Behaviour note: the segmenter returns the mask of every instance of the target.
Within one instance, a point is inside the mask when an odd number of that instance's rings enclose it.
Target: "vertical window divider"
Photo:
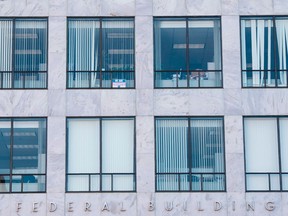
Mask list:
[[[11,123],[10,139],[10,175],[9,190],[10,194],[12,191],[12,176],[13,162],[12,158],[13,160],[13,152],[12,154],[13,146],[13,135],[14,137],[13,133],[14,135],[13,124],[13,119],[14,118],[10,119]]]
[[[189,178],[188,179],[190,180],[189,185],[189,190],[192,191],[192,143],[191,138],[192,140],[191,127],[191,122],[190,124],[191,119],[189,117],[188,119],[188,138],[187,142],[188,160]]]
[[[102,45],[103,41],[101,40],[103,40],[102,35],[102,23],[103,19],[101,17],[99,20],[100,24],[98,25],[100,25],[99,34],[99,42],[100,40],[99,47],[99,56],[100,54],[99,61],[100,61],[99,64],[100,81],[100,88],[103,88],[102,83],[103,85],[102,81],[103,77],[102,70],[102,49],[103,49]],[[101,133],[101,128],[100,131]],[[101,134],[100,135],[101,137]]]
[[[99,178],[100,186],[100,192],[102,192],[102,181],[103,183],[102,178],[102,118],[100,118],[100,135],[99,133],[100,137],[99,135],[100,142],[100,146],[99,144],[100,148],[99,151],[100,157],[99,155],[100,161],[100,176],[99,174],[100,180]]]

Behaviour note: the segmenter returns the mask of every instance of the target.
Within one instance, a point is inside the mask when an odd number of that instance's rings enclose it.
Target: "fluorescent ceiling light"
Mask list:
[[[13,160],[36,160],[39,158],[36,156],[13,156]]]
[[[134,52],[134,50],[130,49],[109,49],[108,52],[108,54],[133,54]]]
[[[26,54],[41,55],[42,53],[42,51],[40,50],[15,50],[15,54]]]
[[[106,37],[111,38],[133,38],[133,34],[131,33],[108,33],[108,36]]]
[[[37,145],[15,145],[14,143],[13,148],[14,149],[38,149],[39,146]],[[10,145],[7,145],[7,148],[10,148]]]
[[[189,44],[189,48],[192,49],[203,49],[205,46],[205,44]],[[186,49],[186,44],[174,44],[173,47],[175,49]]]
[[[36,133],[34,132],[14,132],[13,134],[14,138],[16,136],[30,136],[28,137],[32,136],[36,136]],[[2,136],[11,136],[11,132],[2,132]]]
[[[37,34],[15,34],[15,38],[24,39],[37,39],[38,38]]]

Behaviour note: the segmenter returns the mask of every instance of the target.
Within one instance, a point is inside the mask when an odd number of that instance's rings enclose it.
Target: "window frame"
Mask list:
[[[288,116],[282,115],[273,116],[269,115],[265,116],[260,116],[258,115],[252,116],[248,115],[250,116],[244,116],[242,117],[243,131],[243,143],[244,157],[244,161],[245,181],[245,192],[261,192],[259,193],[268,192],[287,192],[288,190],[283,190],[282,177],[283,173],[284,174],[288,175],[288,172],[282,172],[281,155],[281,149],[280,130],[280,125],[279,120],[282,118],[288,118]],[[246,144],[245,139],[246,141],[245,134],[245,119],[259,119],[275,119],[277,123],[277,134],[278,160],[278,164],[279,172],[247,172],[246,165]],[[268,175],[269,189],[267,190],[248,190],[247,187],[247,174],[252,174],[252,175],[256,174],[263,175]],[[277,174],[279,175],[279,190],[271,190],[271,182],[270,175]]]
[[[68,193],[135,193],[137,190],[137,180],[136,147],[137,147],[136,140],[136,118],[133,116],[88,116],[74,116],[68,117],[67,115],[66,120],[66,151],[65,155],[66,159],[65,158],[66,163],[65,180],[65,192]],[[102,125],[103,120],[107,120],[105,119],[117,119],[122,120],[129,119],[134,121],[133,128],[133,136],[134,134],[133,140],[134,144],[133,148],[133,173],[110,173],[113,179],[113,175],[126,174],[133,175],[133,182],[134,186],[133,190],[113,190],[113,180],[110,182],[112,183],[111,188],[111,190],[102,190],[103,183],[102,182],[103,173],[102,170],[102,144],[103,146],[102,137],[102,130],[103,126]],[[100,173],[74,173],[71,175],[88,175],[89,179],[89,184],[88,186],[89,190],[81,191],[72,191],[68,190],[68,176],[72,174],[68,174],[68,154],[69,144],[68,140],[69,134],[68,122],[72,119],[81,119],[79,120],[88,119],[98,119],[99,121],[99,159],[98,157],[100,167],[99,172]],[[90,176],[95,174],[99,175],[100,179],[99,184],[99,190],[95,191],[91,189],[91,185]]]
[[[12,70],[10,71],[0,71],[0,83],[1,83],[0,88],[1,92],[3,90],[43,90],[48,89],[48,82],[49,76],[48,78],[49,64],[49,35],[49,18],[47,17],[37,17],[39,16],[33,17],[29,17],[25,16],[21,17],[6,17],[0,16],[0,22],[1,20],[5,20],[7,21],[11,20],[13,25],[12,30],[12,60],[11,58],[12,66],[11,65]],[[18,20],[29,20],[33,21],[38,20],[42,20],[46,22],[46,51],[46,70],[40,71],[28,71],[30,73],[35,73],[35,76],[38,76],[40,74],[45,74],[45,79],[46,79],[45,83],[45,87],[41,88],[37,87],[25,87],[25,77],[23,80],[23,87],[21,88],[15,88],[14,85],[15,77],[14,77],[16,72],[17,73],[25,74],[27,71],[15,71],[15,64],[14,66],[15,58],[15,29],[15,24]],[[11,73],[11,87],[9,88],[3,88],[3,83],[4,83],[2,74],[7,72]]]
[[[68,17],[67,18],[67,27],[66,25],[67,33],[66,37],[67,39],[66,44],[67,48],[66,55],[66,89],[69,90],[77,89],[78,90],[83,90],[87,89],[92,90],[97,90],[101,89],[108,90],[124,90],[135,89],[136,87],[136,64],[135,66],[136,60],[136,56],[135,25],[135,17],[127,16],[108,17],[104,16],[100,17],[84,17],[74,16],[70,16]],[[134,70],[126,71],[128,70],[116,71],[106,71],[110,73],[111,81],[111,87],[103,87],[102,80],[102,76],[103,68],[102,70],[103,57],[102,52],[99,56],[99,70],[88,71],[84,71],[89,72],[89,87],[69,87],[69,72],[83,72],[83,71],[69,71],[69,64],[68,60],[69,54],[69,21],[72,20],[92,20],[99,21],[99,40],[97,43],[99,46],[99,50],[102,51],[103,49],[103,45],[102,34],[103,30],[102,25],[103,21],[111,20],[111,21],[115,20],[116,21],[132,21],[133,23],[133,47],[134,45],[133,55],[134,59],[133,60]],[[134,77],[134,85],[133,87],[113,88],[112,83],[112,73],[122,72],[133,73]],[[93,73],[99,73],[100,79],[99,78],[100,83],[100,87],[91,87],[91,73],[95,72]]]
[[[154,58],[153,65],[153,83],[154,89],[223,89],[223,60],[222,25],[222,16],[176,16],[178,17],[172,16],[154,16],[153,19],[153,54]],[[179,74],[179,70],[156,70],[156,60],[155,55],[156,57],[155,34],[155,21],[166,21],[164,20],[170,21],[174,21],[180,20],[185,21],[186,25],[185,30],[186,31],[185,35],[186,51],[185,49],[186,66],[185,71],[183,70],[187,75],[186,79],[187,81],[187,86],[184,87],[178,86]],[[216,70],[193,70],[189,68],[189,50],[188,46],[189,42],[189,26],[188,22],[195,19],[196,20],[219,20],[220,29],[219,32],[220,42],[219,40],[220,62],[220,69]],[[206,72],[210,73],[219,73],[221,78],[220,82],[221,82],[219,86],[200,86],[201,81],[202,80],[198,79],[198,84],[196,87],[188,85],[190,82],[188,74],[194,72],[198,73],[200,77],[201,72]],[[156,73],[161,73],[170,72],[174,72],[176,76],[176,86],[168,87],[162,87],[156,86]]]
[[[224,116],[155,116],[154,119],[154,138],[155,136],[154,147],[155,151],[154,156],[155,165],[154,169],[155,169],[154,173],[155,187],[155,192],[160,193],[180,193],[178,192],[185,193],[217,193],[226,192],[227,190],[227,177],[226,170],[225,137],[225,127]],[[192,174],[201,175],[200,182],[201,180],[200,188],[201,186],[200,190],[193,190],[192,187],[192,180],[191,180],[189,180],[189,190],[181,190],[180,185],[178,186],[178,190],[158,190],[157,187],[157,175],[162,174],[166,174],[164,173],[157,173],[157,155],[156,148],[157,150],[156,135],[156,121],[160,119],[164,119],[175,120],[180,119],[187,120],[188,127],[188,131],[187,136],[188,136],[187,143],[187,151],[189,151],[190,149],[189,156],[189,171],[188,173],[191,179],[192,179]],[[192,147],[191,136],[191,120],[194,120],[192,119],[209,120],[217,120],[215,119],[221,120],[222,124],[223,134],[222,132],[223,142],[223,172],[214,172],[210,173],[200,172],[192,172],[191,162],[192,158],[191,151]],[[215,175],[220,174],[218,175],[223,175],[224,181],[223,179],[224,189],[222,190],[204,190],[203,187],[203,175],[207,175],[205,174],[211,175],[209,174]],[[184,174],[181,172],[176,172],[174,173],[167,173],[170,174],[177,174],[179,178],[180,174]]]
[[[10,178],[9,187],[9,191],[4,192],[0,192],[0,194],[25,194],[29,193],[38,194],[36,193],[42,194],[47,192],[47,167],[48,143],[48,121],[47,117],[1,117],[0,119],[10,121],[11,124],[10,129],[11,130],[10,141],[11,148],[13,149],[14,141],[13,135],[14,129],[14,122],[21,122],[21,120],[27,120],[31,121],[35,120],[43,120],[45,125],[45,131],[46,135],[45,144],[45,174],[26,173],[24,174],[13,174],[13,157],[12,159],[13,154],[13,150],[10,150],[9,169],[9,174],[0,174],[0,176],[9,176]],[[23,184],[24,184],[23,180],[23,176],[30,176],[32,175],[45,176],[45,184],[44,191],[23,191]],[[12,183],[13,176],[21,176],[21,191],[12,191]]]
[[[288,68],[286,71],[283,69],[278,69],[277,62],[278,61],[277,54],[278,47],[277,44],[277,35],[276,22],[277,18],[287,18],[288,20],[288,15],[245,15],[239,17],[239,25],[240,29],[239,33],[240,39],[240,54],[241,74],[241,88],[246,89],[261,89],[265,88],[270,89],[283,89],[288,88]],[[273,57],[274,68],[270,67],[272,68],[269,70],[243,70],[243,54],[242,45],[243,41],[242,36],[242,28],[241,21],[243,20],[247,20],[268,19],[266,18],[271,18],[273,25],[273,31],[271,35],[275,38],[272,42],[274,47],[273,51],[274,59]],[[243,77],[244,72],[249,73],[258,72],[262,72],[265,74],[263,75],[264,85],[262,86],[244,86]],[[267,86],[266,79],[267,81],[267,73],[270,72],[274,72],[275,80],[279,79],[278,78],[278,72],[286,72],[286,77],[287,81],[286,86],[279,86],[278,81],[277,83],[276,81],[274,86]]]

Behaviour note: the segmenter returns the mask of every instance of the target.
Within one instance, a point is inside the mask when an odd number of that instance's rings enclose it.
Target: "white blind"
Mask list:
[[[244,122],[245,140],[245,146],[246,168],[246,172],[278,172],[279,168],[278,159],[278,152],[277,129],[277,123],[276,118],[246,118]]]
[[[288,137],[288,118],[280,118],[279,122],[280,130],[280,139],[281,157],[281,164],[282,172],[288,172]]]

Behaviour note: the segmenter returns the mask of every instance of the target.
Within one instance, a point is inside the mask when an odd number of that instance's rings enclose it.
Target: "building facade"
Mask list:
[[[125,215],[129,216],[228,215],[288,215],[288,140],[287,133],[288,123],[287,62],[288,48],[288,2],[281,0],[156,0],[1,0],[0,5],[0,200],[0,215],[52,215]]]

